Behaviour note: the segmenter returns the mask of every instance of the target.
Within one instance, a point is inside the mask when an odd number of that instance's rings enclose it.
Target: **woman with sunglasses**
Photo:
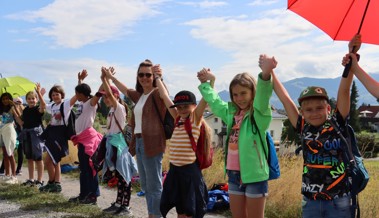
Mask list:
[[[154,66],[150,60],[146,60],[139,64],[137,72],[136,90],[128,88],[113,75],[115,74],[107,70],[106,75],[126,97],[131,99],[135,104],[131,120],[131,125],[134,129],[133,139],[130,148],[130,152],[137,155],[137,164],[140,177],[141,188],[145,191],[145,195],[147,203],[148,214],[148,218],[161,217],[160,208],[160,201],[162,190],[162,160],[166,145],[166,140],[161,120],[162,120],[167,110],[160,96],[154,80],[153,73],[163,75],[159,65]]]

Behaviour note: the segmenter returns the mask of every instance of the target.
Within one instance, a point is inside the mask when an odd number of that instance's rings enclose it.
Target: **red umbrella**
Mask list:
[[[379,30],[378,26],[379,18],[379,0],[297,0],[288,0],[288,9],[291,10],[301,16],[315,25],[330,36],[334,40],[350,41],[353,36],[359,32],[362,36],[362,42],[373,44],[379,44]],[[347,77],[349,67],[344,72],[343,76]]]

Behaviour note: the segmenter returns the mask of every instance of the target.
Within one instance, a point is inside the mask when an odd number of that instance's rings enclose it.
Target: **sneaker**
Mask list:
[[[0,171],[0,176],[5,176],[5,175],[4,171]]]
[[[122,205],[113,215],[122,216],[132,216],[132,211],[131,213],[130,207]]]
[[[62,191],[62,187],[61,187],[60,183],[54,183],[51,188],[49,192],[58,193],[60,193]]]
[[[4,183],[9,180],[10,180],[11,177],[9,176],[3,175],[5,176],[1,176],[0,181],[0,183]]]
[[[16,170],[16,176],[21,176],[22,174],[21,170]]]
[[[55,184],[51,182],[48,182],[46,185],[39,188],[39,191],[44,192],[50,192],[50,190],[51,190],[53,185]]]
[[[38,188],[38,189],[42,187],[43,187],[44,183],[45,182],[41,181],[43,182],[36,180],[34,186]]]
[[[80,194],[79,196],[70,198],[68,201],[74,203],[80,202],[80,201],[84,200],[84,196],[83,198]]]
[[[29,179],[22,183],[23,186],[30,186],[28,187],[34,186],[35,182]]]
[[[111,206],[103,210],[103,212],[110,213],[115,213],[120,208],[119,204],[118,204],[114,202],[114,203],[111,204]]]
[[[11,175],[10,179],[9,179],[6,181],[4,182],[7,184],[18,184],[18,179],[16,177],[12,176]]]
[[[85,204],[96,205],[97,203],[97,197],[95,196],[88,196],[82,200],[79,201],[80,204]]]

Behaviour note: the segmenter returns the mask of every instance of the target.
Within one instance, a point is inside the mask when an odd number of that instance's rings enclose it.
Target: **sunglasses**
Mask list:
[[[138,77],[141,78],[143,78],[145,76],[147,78],[149,78],[153,75],[150,73],[138,73]]]

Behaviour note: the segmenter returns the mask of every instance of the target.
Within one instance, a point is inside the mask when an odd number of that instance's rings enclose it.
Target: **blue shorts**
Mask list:
[[[341,218],[339,217],[350,218],[351,216],[351,196],[346,196],[331,200],[312,200],[305,197],[303,197],[302,204],[302,217],[305,218],[317,218],[321,217],[334,218]]]
[[[228,181],[229,191],[228,189],[229,194],[238,195],[244,195],[250,198],[259,198],[263,197],[268,196],[268,180],[264,181],[252,183],[242,184],[241,180],[240,171],[229,170],[227,171],[228,177]]]

